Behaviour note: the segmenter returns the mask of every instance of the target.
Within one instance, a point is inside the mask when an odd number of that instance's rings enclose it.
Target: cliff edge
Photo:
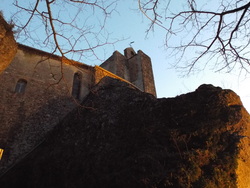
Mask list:
[[[250,187],[250,148],[249,115],[243,106],[238,96],[232,90],[226,90],[210,85],[203,85],[193,92],[173,98],[156,99],[153,95],[141,92],[118,80],[106,77],[95,87],[82,103],[82,105],[73,110],[47,137],[45,141],[31,152],[26,158],[3,175],[0,179],[1,187],[69,187],[78,187],[95,188],[99,187],[118,188],[134,188],[195,187],[199,188],[212,187],[224,188],[235,187],[245,188]]]

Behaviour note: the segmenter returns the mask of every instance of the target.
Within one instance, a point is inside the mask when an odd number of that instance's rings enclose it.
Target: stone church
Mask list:
[[[103,77],[108,76],[116,78],[129,83],[136,88],[156,96],[154,80],[151,62],[150,58],[140,50],[136,53],[131,47],[124,50],[124,55],[117,51],[114,52],[112,56],[99,66],[91,66],[71,60],[20,44],[18,44],[18,50],[12,62],[7,69],[0,74],[0,160],[0,175],[5,172],[21,159],[36,148],[44,140],[46,136],[76,105],[80,105],[80,103],[89,92],[91,92],[91,88],[100,81]]]

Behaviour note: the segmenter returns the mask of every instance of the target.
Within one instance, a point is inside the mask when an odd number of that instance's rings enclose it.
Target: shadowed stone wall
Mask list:
[[[123,51],[125,55],[123,55],[117,51],[116,50],[110,58],[109,58],[102,64],[100,66],[113,73],[127,80],[136,86],[143,91],[150,93],[156,96],[156,93],[154,81],[152,66],[150,57],[149,57],[140,50],[136,53],[133,49],[134,48],[127,48]]]
[[[150,92],[155,96],[154,84],[148,85],[148,83],[155,83],[150,81],[151,77],[148,80],[143,77],[148,76],[148,72],[152,71],[150,59],[141,52],[135,53],[131,47],[126,52],[130,53],[126,57],[116,51],[106,62],[102,64],[105,69],[99,67],[95,67],[56,56],[43,51],[19,44],[17,52],[11,64],[0,75],[0,149],[4,150],[2,159],[0,162],[0,174],[17,162],[39,145],[50,131],[74,108],[78,105],[91,90],[91,88],[105,76],[113,77],[129,83],[139,88],[143,91]]]
[[[18,51],[13,61],[5,71],[0,76],[0,148],[4,149],[3,157],[1,162],[0,171],[8,167],[27,153],[38,144],[42,141],[48,132],[53,129],[56,124],[70,111],[89,93],[89,89],[93,84],[93,68],[86,65],[74,62],[75,66],[73,66],[68,63],[62,62],[62,58],[55,56],[48,56],[48,54],[38,50],[20,45]],[[76,73],[81,75],[80,85],[78,87],[78,100],[71,96],[74,79]]]

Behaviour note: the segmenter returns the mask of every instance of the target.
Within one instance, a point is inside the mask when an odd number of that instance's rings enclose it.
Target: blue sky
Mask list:
[[[166,34],[164,30],[156,27],[154,32],[149,33],[146,38],[146,32],[149,22],[137,9],[138,5],[136,0],[127,1],[122,0],[117,3],[116,12],[107,20],[106,29],[110,34],[110,39],[125,39],[111,46],[105,46],[96,51],[100,59],[105,59],[112,55],[113,51],[117,50],[122,53],[125,48],[129,47],[131,41],[135,42],[132,45],[135,51],[141,50],[149,56],[151,56],[157,93],[158,98],[167,97],[174,97],[178,95],[193,91],[202,84],[211,84],[227,89],[232,89],[240,96],[243,103],[247,110],[250,111],[250,75],[239,75],[239,71],[237,70],[230,73],[216,73],[208,67],[204,70],[202,70],[195,74],[183,77],[183,74],[172,67],[176,60],[168,55],[164,47],[165,35]],[[3,12],[6,18],[9,19],[11,15],[15,10],[11,4],[14,1],[8,0],[1,0],[0,8]],[[91,65],[98,65],[102,62],[91,58],[83,61],[85,63]],[[181,7],[179,1],[174,3],[176,7]]]

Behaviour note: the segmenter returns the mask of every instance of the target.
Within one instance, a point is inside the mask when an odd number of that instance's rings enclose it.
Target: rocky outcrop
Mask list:
[[[1,13],[0,14],[0,60],[1,58],[0,65],[0,73],[10,64],[15,55],[17,51],[17,45],[13,35],[12,26],[5,21]]]
[[[1,187],[79,187],[94,188],[101,187],[116,188],[132,188],[197,187],[216,187],[220,188],[237,187],[250,187],[250,181],[249,158],[250,154],[249,143],[249,115],[243,107],[239,97],[232,90],[226,90],[210,85],[203,85],[193,92],[173,98],[157,99],[152,95],[141,92],[118,80],[105,77],[91,92],[79,107],[74,110],[50,133],[45,141],[31,152],[26,158],[6,173],[0,179]]]

